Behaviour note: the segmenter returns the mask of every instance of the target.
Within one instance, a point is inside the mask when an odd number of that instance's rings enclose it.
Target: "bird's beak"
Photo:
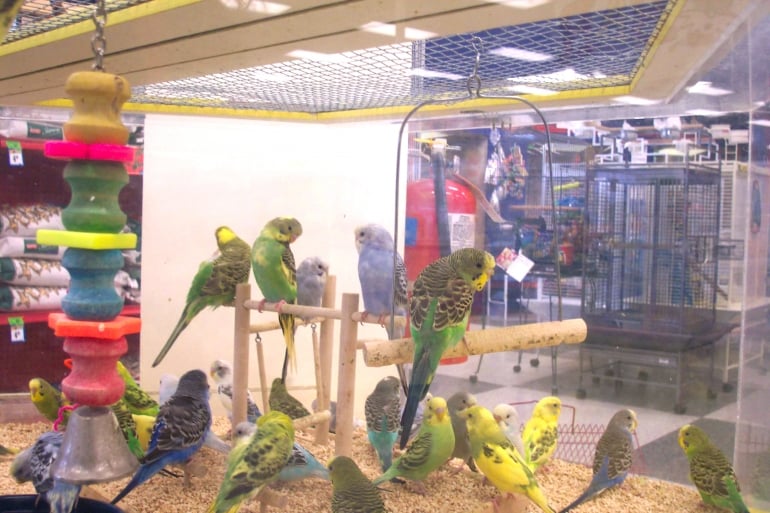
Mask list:
[[[496,415],[493,415],[494,420],[499,423],[502,419],[500,416],[495,414]]]
[[[443,419],[446,413],[446,409],[442,407],[439,407],[434,410],[436,414],[439,419]]]
[[[295,235],[291,235],[290,238],[290,243],[294,243],[297,239],[298,237]]]

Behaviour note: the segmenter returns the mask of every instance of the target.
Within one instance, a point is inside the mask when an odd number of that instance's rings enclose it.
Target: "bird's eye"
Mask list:
[[[482,264],[481,263],[477,263],[476,266],[477,269],[481,269],[482,268]]]

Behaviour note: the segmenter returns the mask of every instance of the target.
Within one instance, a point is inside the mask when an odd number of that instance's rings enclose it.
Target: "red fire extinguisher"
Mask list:
[[[406,200],[405,244],[404,259],[407,270],[408,281],[414,281],[422,270],[429,264],[441,256],[435,193],[435,183],[433,178],[414,181],[407,185]],[[472,192],[465,186],[448,178],[445,183],[447,218],[451,251],[466,247],[473,247],[475,240],[475,225],[476,201]],[[467,362],[467,356],[441,359],[442,364]]]

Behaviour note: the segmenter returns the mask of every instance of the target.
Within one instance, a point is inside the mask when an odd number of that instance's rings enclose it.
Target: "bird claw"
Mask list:
[[[366,311],[362,311],[361,314],[360,319],[361,317],[360,324],[362,326],[364,326],[365,322],[367,319],[369,315],[369,312]]]
[[[387,315],[383,314],[378,317],[378,322],[381,327],[385,328],[385,320],[386,316]]]
[[[264,308],[265,302],[266,304],[266,299],[263,298],[258,304],[257,307],[257,311],[260,313],[262,313]]]
[[[279,314],[283,312],[282,311],[283,306],[287,304],[285,300],[280,300],[276,305],[276,310]]]

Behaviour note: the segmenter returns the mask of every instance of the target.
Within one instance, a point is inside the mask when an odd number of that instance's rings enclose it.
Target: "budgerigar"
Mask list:
[[[280,482],[291,482],[314,477],[329,481],[329,476],[328,469],[317,460],[314,455],[301,445],[295,441],[292,448],[291,454],[285,465],[281,470],[277,479]],[[233,432],[233,444],[234,446],[252,436],[257,431],[257,425],[246,421],[237,424]]]
[[[131,453],[139,459],[143,458],[144,452],[138,436],[136,423],[124,400],[121,398],[118,402],[114,403],[110,407],[117,420],[122,433]]]
[[[19,451],[17,449],[4,446],[4,445],[0,444],[0,457],[14,455],[18,454]]]
[[[231,229],[225,226],[220,226],[214,231],[219,252],[216,257],[202,262],[192,280],[181,315],[171,334],[153,362],[152,367],[159,365],[182,332],[198,314],[207,307],[215,308],[233,302],[237,284],[248,282],[250,265],[248,244],[237,236]]]
[[[207,513],[235,513],[243,502],[256,495],[268,484],[275,481],[289,458],[294,441],[294,429],[292,421],[288,416],[278,411],[271,411],[258,419],[256,433],[245,442],[236,443],[228,458],[228,465],[218,495]]]
[[[319,257],[308,257],[302,261],[297,269],[296,277],[297,283],[297,304],[305,306],[320,307],[322,300],[325,288],[329,270],[329,265]],[[309,321],[306,317],[304,320]]]
[[[217,394],[222,404],[228,412],[228,417],[232,418],[233,382],[233,368],[231,362],[224,360],[216,360],[210,364],[210,375],[217,385]],[[261,416],[261,412],[252,397],[248,389],[246,389],[247,411],[247,421],[254,423]]]
[[[272,383],[268,401],[271,410],[275,410],[283,412],[293,419],[297,419],[311,414],[301,402],[290,394],[281,378],[275,378]]]
[[[14,20],[18,11],[24,0],[3,0],[0,4],[0,40],[4,39],[6,34]]]
[[[159,401],[161,405],[165,404],[168,400],[176,391],[180,379],[175,375],[166,373],[161,375],[159,389]],[[205,436],[204,446],[225,454],[229,453],[231,446],[224,441],[209,428]],[[139,432],[139,424],[140,420],[135,415],[134,417],[137,423],[137,429]],[[153,418],[150,431],[151,433],[154,422]],[[146,423],[145,419],[141,419],[141,422]]]
[[[692,425],[686,425],[679,429],[678,440],[689,462],[690,470],[689,477],[698,490],[704,503],[735,513],[749,513],[749,510],[743,501],[735,473],[729,461],[721,451],[711,441],[705,432],[696,426]]]
[[[296,265],[290,245],[302,234],[302,226],[296,219],[289,217],[278,217],[269,221],[263,228],[258,237],[254,242],[251,249],[251,261],[253,273],[258,286],[266,301],[282,304],[285,303],[296,304],[297,296]],[[296,358],[294,342],[295,326],[295,320],[293,315],[279,312],[279,323],[283,333],[286,346],[286,352],[281,377],[285,381],[288,361],[296,370]]]
[[[495,486],[504,493],[515,493],[525,495],[543,511],[547,513],[555,513],[548,503],[547,499],[540,488],[533,473],[502,431],[489,410],[478,404],[462,411],[459,415],[466,419],[469,437],[474,460],[481,473]]]
[[[156,418],[152,416],[131,414],[136,428],[136,433],[142,452],[142,457],[149,447]]]
[[[473,461],[467,430],[466,421],[458,415],[458,412],[477,404],[476,397],[466,391],[461,391],[452,395],[447,401],[447,403],[455,436],[455,446],[451,457],[461,459],[473,471],[477,471],[475,464]]]
[[[129,371],[122,362],[118,361],[116,367],[118,373],[124,381],[125,387],[124,393],[122,397],[127,407],[132,414],[142,415],[157,416],[159,409],[159,404],[145,391],[138,385]]]
[[[378,489],[363,473],[352,459],[346,456],[336,456],[328,464],[333,490],[331,509],[332,513],[387,513]]]
[[[142,459],[140,467],[126,486],[112,501],[114,505],[136,487],[140,485],[162,470],[166,465],[187,462],[203,445],[206,434],[210,428],[212,420],[209,404],[209,387],[205,372],[196,369],[187,372],[181,377],[176,391],[170,399],[161,407],[155,422],[149,448]]]
[[[585,502],[592,499],[609,488],[619,485],[624,481],[631,466],[633,453],[633,434],[637,427],[637,418],[635,412],[629,409],[623,409],[614,414],[597,444],[593,464],[593,477],[587,489],[576,499],[559,513],[565,513]]]
[[[521,432],[521,421],[517,410],[513,405],[506,403],[500,403],[493,408],[492,412],[495,419],[498,423],[500,427],[522,457],[524,457],[525,453]]]
[[[524,456],[525,460],[533,472],[547,463],[557,446],[558,428],[558,422],[561,411],[561,402],[559,398],[554,396],[547,396],[537,402],[533,410],[532,415],[525,425],[522,434],[522,439],[525,451]]]
[[[50,507],[51,513],[70,513],[75,505],[80,492],[80,485],[71,484],[54,478],[51,470],[58,457],[64,434],[52,431],[41,434],[32,446],[19,454],[11,464],[10,474],[18,482],[31,481],[37,493],[43,496]]]
[[[358,273],[364,306],[364,313],[378,316],[380,323],[385,325],[389,340],[403,338],[405,324],[385,322],[385,317],[390,315],[405,316],[407,307],[407,285],[406,268],[400,254],[394,251],[394,240],[386,228],[376,224],[361,225],[355,229],[355,244],[359,255],[358,264]],[[398,364],[397,368],[402,385],[406,394],[408,381],[403,365]]]
[[[52,422],[56,421],[61,407],[70,404],[61,392],[43,378],[34,378],[29,381],[30,398],[38,411],[48,420]]]
[[[395,460],[387,471],[372,482],[376,485],[394,478],[403,477],[415,481],[421,493],[426,493],[422,481],[432,472],[448,461],[455,447],[455,437],[445,398],[436,396],[429,399],[427,403],[423,422],[417,435],[410,444],[404,453]]]
[[[400,393],[400,381],[391,375],[380,380],[371,394],[365,400],[365,414],[368,439],[376,452],[384,473],[392,464],[392,455],[393,447],[398,437],[401,404]]]
[[[442,356],[446,350],[454,346],[463,338],[467,325],[475,292],[482,291],[496,265],[491,253],[472,248],[464,248],[456,251],[429,264],[416,279],[410,304],[410,322],[411,334],[414,341],[414,355],[412,373],[407,396],[407,400],[401,422],[402,432],[399,447],[404,448],[409,437],[418,404],[426,396]]]

